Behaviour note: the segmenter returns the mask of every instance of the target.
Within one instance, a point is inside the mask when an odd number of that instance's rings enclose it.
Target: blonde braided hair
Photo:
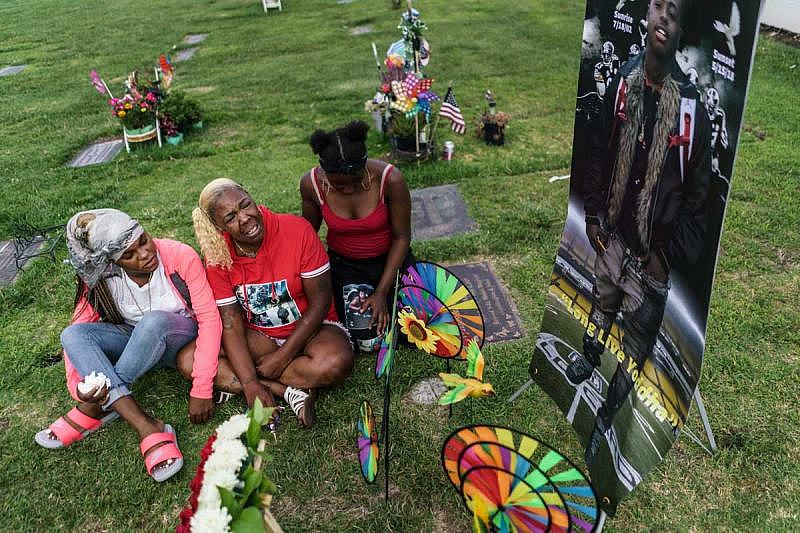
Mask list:
[[[229,271],[233,262],[230,252],[219,227],[214,223],[213,216],[217,202],[222,194],[230,190],[239,190],[247,194],[246,190],[239,184],[229,178],[218,178],[207,184],[200,194],[198,205],[192,212],[193,225],[196,238],[208,266],[217,265]]]

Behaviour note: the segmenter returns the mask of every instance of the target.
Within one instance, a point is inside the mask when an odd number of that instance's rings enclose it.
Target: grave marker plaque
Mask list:
[[[191,58],[199,49],[199,47],[192,47],[179,51],[176,55],[175,62],[180,62],[185,61]]]
[[[453,265],[447,265],[448,269],[461,279],[476,299],[483,315],[484,321],[486,342],[501,342],[524,337],[521,321],[515,306],[506,289],[494,274],[490,264],[485,262],[481,262]]]
[[[8,66],[0,69],[0,76],[7,76],[15,74],[20,72],[25,69],[28,65],[16,65],[14,66]]]
[[[477,229],[475,222],[468,216],[465,202],[456,185],[450,184],[411,191],[412,207],[412,240],[427,240],[469,232]]]
[[[92,144],[83,149],[68,165],[71,167],[82,167],[95,164],[105,163],[113,160],[123,147],[124,143],[120,138],[112,141],[101,142]]]
[[[350,35],[355,36],[372,33],[375,30],[370,26],[357,26],[350,29],[349,32]]]
[[[204,41],[208,36],[208,34],[188,34],[184,39],[182,43],[192,45],[198,44]]]
[[[8,285],[14,281],[19,271],[17,266],[16,249],[14,241],[2,241],[0,244],[0,287]],[[25,250],[22,251],[22,255],[34,254],[45,244],[43,239],[33,241]],[[24,262],[20,267],[24,266]]]

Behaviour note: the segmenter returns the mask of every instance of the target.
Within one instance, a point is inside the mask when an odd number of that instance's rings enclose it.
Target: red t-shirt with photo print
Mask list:
[[[303,289],[302,279],[316,277],[328,271],[330,267],[328,256],[317,234],[304,218],[294,215],[273,213],[264,206],[259,206],[264,222],[264,235],[260,249],[254,258],[238,256],[228,234],[223,234],[233,261],[230,271],[216,264],[205,268],[218,307],[238,302],[245,311],[246,325],[277,339],[287,339],[294,329],[296,322],[308,308],[308,299]],[[338,321],[332,298],[325,319],[333,321]]]

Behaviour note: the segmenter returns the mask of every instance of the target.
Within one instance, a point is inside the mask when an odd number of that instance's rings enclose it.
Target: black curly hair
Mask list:
[[[309,142],[313,152],[318,155],[320,164],[326,172],[341,174],[357,174],[365,167],[367,159],[366,139],[369,127],[364,121],[351,121],[343,127],[327,132],[320,129],[315,131],[311,136]]]

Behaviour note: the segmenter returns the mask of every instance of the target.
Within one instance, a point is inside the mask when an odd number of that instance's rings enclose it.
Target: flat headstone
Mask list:
[[[208,36],[208,34],[189,34],[184,38],[183,43],[191,45],[198,44],[204,41]]]
[[[7,76],[15,74],[20,72],[25,69],[28,65],[16,65],[14,66],[8,66],[0,69],[0,76]]]
[[[475,222],[468,216],[465,202],[456,185],[450,184],[411,191],[412,207],[412,239],[417,240],[429,240],[468,232],[477,229]]]
[[[191,58],[199,49],[199,47],[193,47],[181,50],[176,54],[175,58],[175,62],[180,62],[185,61]]]
[[[370,26],[357,26],[349,29],[349,34],[354,36],[372,33],[375,30]]]
[[[439,378],[430,378],[422,381],[413,387],[409,394],[411,400],[417,404],[428,405],[437,404],[439,399],[447,390],[447,388]]]
[[[81,152],[77,154],[73,160],[67,164],[71,167],[82,167],[95,164],[99,164],[108,162],[114,159],[121,150],[124,145],[124,141],[120,139],[91,144],[84,148]]]
[[[16,258],[16,248],[13,241],[2,241],[0,244],[0,286],[4,286],[8,285],[14,281],[19,271],[17,267]],[[30,254],[34,253],[43,246],[45,240],[41,239],[33,241],[22,253],[22,255]]]
[[[336,3],[340,5],[352,3],[355,0],[337,0],[337,2]]]
[[[489,262],[481,262],[453,265],[447,266],[470,290],[477,301],[484,319],[485,335],[485,342],[501,342],[523,337],[524,333],[518,312],[506,289],[495,275]]]

